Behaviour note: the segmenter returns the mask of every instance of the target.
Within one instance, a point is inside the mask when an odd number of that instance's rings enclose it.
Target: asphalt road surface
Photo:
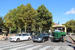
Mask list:
[[[27,41],[15,42],[11,42],[7,40],[8,41],[0,41],[0,50],[74,50],[74,47],[71,40],[67,35],[66,38],[65,42],[57,41],[59,42],[51,42],[51,40],[47,41],[46,41],[43,43],[39,43],[35,42],[35,43],[31,40],[32,41]]]

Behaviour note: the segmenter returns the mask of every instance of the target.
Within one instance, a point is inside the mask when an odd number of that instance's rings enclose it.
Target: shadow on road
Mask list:
[[[75,46],[71,45],[67,45],[71,47],[75,50]]]
[[[67,42],[72,44],[72,42],[65,40]]]
[[[21,42],[25,42],[29,40],[23,40],[18,43],[20,43]],[[13,43],[18,42],[16,41],[10,41]]]
[[[54,40],[54,42],[62,42],[59,40]]]

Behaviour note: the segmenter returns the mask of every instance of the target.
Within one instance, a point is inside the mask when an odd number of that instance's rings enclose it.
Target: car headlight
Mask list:
[[[42,40],[42,38],[38,38],[38,40]]]

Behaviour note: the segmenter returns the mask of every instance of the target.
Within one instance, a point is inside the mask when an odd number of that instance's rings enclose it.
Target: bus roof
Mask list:
[[[66,27],[63,25],[54,25],[51,27]]]

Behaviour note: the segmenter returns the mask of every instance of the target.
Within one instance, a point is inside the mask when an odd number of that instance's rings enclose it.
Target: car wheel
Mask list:
[[[63,43],[65,41],[65,37],[63,35],[62,40]]]
[[[28,40],[31,40],[29,36]]]
[[[20,42],[20,39],[18,37],[17,42]]]
[[[51,41],[54,42],[54,40],[55,39],[51,38]]]
[[[42,41],[43,42],[45,42],[44,38]]]
[[[35,42],[34,40],[33,42]]]
[[[50,38],[47,38],[47,42],[49,39]]]

